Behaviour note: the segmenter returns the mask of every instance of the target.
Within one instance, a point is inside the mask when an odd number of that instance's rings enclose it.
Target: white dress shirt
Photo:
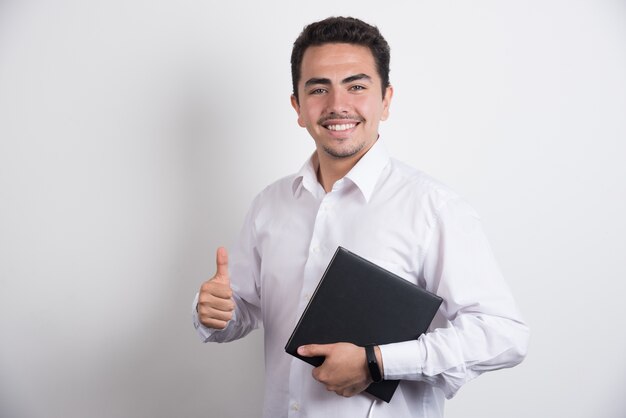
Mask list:
[[[444,398],[451,398],[462,385],[485,371],[514,366],[525,357],[529,332],[500,273],[475,212],[455,193],[423,173],[389,157],[379,139],[345,177],[334,184],[332,191],[326,194],[316,177],[316,157],[311,157],[297,174],[286,177],[267,187],[255,198],[245,220],[237,246],[231,250],[229,267],[236,305],[235,316],[223,331],[208,329],[199,323],[194,304],[193,315],[194,325],[203,340],[223,342],[241,338],[262,323],[265,335],[265,392],[264,417],[368,417],[442,417]],[[402,379],[392,401],[388,404],[363,393],[347,399],[329,391],[311,376],[312,366],[285,353],[284,347],[338,245],[342,246],[418,285],[441,296],[444,300],[428,332],[417,340],[381,346],[385,379]]]

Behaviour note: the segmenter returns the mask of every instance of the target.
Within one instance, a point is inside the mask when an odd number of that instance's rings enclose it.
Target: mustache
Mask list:
[[[318,124],[322,124],[330,120],[347,120],[360,122],[364,122],[365,120],[364,118],[358,115],[357,115],[331,113],[330,114],[326,115],[323,116],[318,119]]]

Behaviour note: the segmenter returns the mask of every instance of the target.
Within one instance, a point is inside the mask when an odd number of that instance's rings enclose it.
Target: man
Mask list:
[[[379,121],[387,119],[394,90],[389,83],[389,46],[376,28],[352,18],[330,18],[307,26],[294,44],[292,55],[293,94],[291,100],[301,126],[306,128],[315,142],[316,150],[298,173],[284,178],[267,187],[254,199],[230,262],[225,249],[217,249],[217,275],[203,284],[194,302],[194,324],[204,341],[226,342],[243,337],[262,321],[265,335],[266,385],[264,417],[365,417],[372,413],[377,417],[442,417],[444,397],[451,398],[462,385],[485,371],[514,366],[524,358],[529,334],[501,277],[474,211],[452,191],[424,174],[389,157],[378,135]],[[302,356],[325,356],[325,362],[317,369],[285,353],[284,347],[335,250],[340,245],[440,296],[444,299],[429,331],[417,340],[375,347],[376,360],[385,379],[402,380],[390,404],[384,404],[363,391],[372,381],[366,362],[365,348],[346,343],[299,347]]]

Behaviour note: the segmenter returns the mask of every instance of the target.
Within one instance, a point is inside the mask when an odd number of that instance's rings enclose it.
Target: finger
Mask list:
[[[322,366],[317,366],[319,367],[315,367],[312,371],[312,377],[316,380],[320,382],[322,382],[322,378],[320,374],[321,373],[320,368]]]
[[[228,255],[227,250],[223,247],[218,247],[216,255],[216,259],[217,271],[215,276],[215,280],[224,283],[229,283],[228,260]]]
[[[351,397],[359,393],[360,393],[359,388],[355,386],[351,386],[347,388],[342,392],[341,396],[347,397]]]
[[[221,283],[214,280],[211,280],[206,282],[202,285],[201,290],[199,297],[199,302],[208,302],[211,296],[223,299],[232,299],[232,290],[228,284]]]
[[[331,350],[332,344],[311,344],[309,345],[300,346],[297,351],[299,355],[306,357],[322,356],[326,356]]]
[[[227,327],[228,321],[214,319],[210,318],[206,318],[200,317],[200,321],[204,326],[209,328],[221,330]]]
[[[210,320],[227,321],[231,320],[233,316],[233,311],[223,311],[207,306],[199,306],[198,312],[201,319],[206,321]]]
[[[210,295],[212,294],[206,295],[200,303],[201,305],[205,305],[219,311],[227,312],[231,312],[235,309],[235,305],[233,300],[229,297],[221,297],[218,295]]]

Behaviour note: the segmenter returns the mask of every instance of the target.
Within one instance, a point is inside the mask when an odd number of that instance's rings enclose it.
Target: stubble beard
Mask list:
[[[336,149],[323,145],[324,152],[335,159],[342,159],[349,158],[357,154],[364,148],[365,144],[366,143],[362,142],[347,149]]]

